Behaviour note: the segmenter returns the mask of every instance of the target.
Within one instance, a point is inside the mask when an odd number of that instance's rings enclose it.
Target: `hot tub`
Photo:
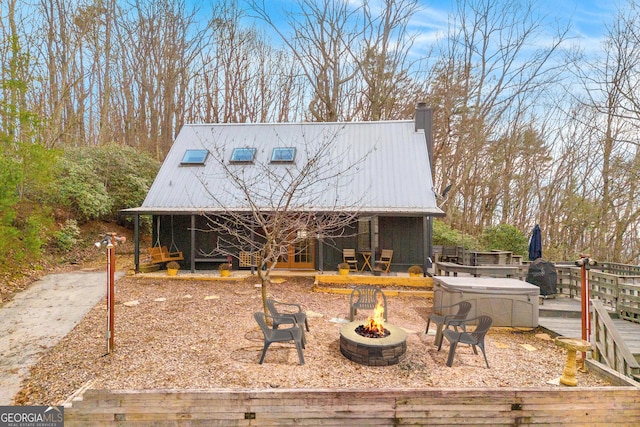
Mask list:
[[[468,317],[474,317],[487,314],[493,318],[493,326],[524,327],[538,327],[538,309],[539,287],[520,280],[508,278],[466,277],[434,276],[434,307],[450,305],[462,301],[468,301],[472,303],[472,308]]]

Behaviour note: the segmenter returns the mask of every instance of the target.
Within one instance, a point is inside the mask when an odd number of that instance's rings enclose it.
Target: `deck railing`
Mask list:
[[[626,345],[624,340],[618,331],[601,301],[597,300],[592,300],[593,314],[593,335],[594,345],[593,358],[599,362],[622,374],[635,379],[636,381],[640,380],[640,366],[631,352]]]
[[[604,306],[608,307],[624,319],[635,322],[640,324],[640,275],[630,275],[635,269],[625,267],[636,267],[618,264],[611,270],[604,270],[592,269],[588,271],[591,298],[601,301]],[[579,267],[566,265],[556,265],[557,277],[557,293],[571,297],[579,297],[581,293],[581,271]]]
[[[619,276],[618,283],[619,281],[617,310],[620,317],[624,319],[638,323],[640,323],[640,275],[634,276]]]
[[[605,272],[618,275],[640,275],[640,266],[636,265],[625,264],[608,262],[604,262],[595,267],[598,269]]]

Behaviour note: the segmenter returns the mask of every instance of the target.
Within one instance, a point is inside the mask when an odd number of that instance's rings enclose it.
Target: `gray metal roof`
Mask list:
[[[381,122],[252,124],[188,124],[181,129],[141,207],[122,211],[126,213],[192,213],[248,210],[247,199],[241,187],[250,193],[250,199],[259,204],[262,210],[278,209],[294,177],[306,176],[294,193],[289,209],[320,212],[344,210],[375,214],[442,215],[442,211],[437,207],[424,131],[414,131],[414,121],[387,121]],[[296,158],[294,164],[270,164],[271,154],[274,147],[296,147]],[[257,151],[254,164],[233,164],[228,162],[235,147],[255,147]],[[183,166],[181,162],[186,149],[207,149],[210,155],[202,166]],[[317,167],[307,174],[298,172],[324,146],[325,150]],[[232,175],[242,180],[243,186],[234,185]]]

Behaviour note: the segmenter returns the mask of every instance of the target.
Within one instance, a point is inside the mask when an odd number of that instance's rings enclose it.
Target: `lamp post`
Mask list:
[[[126,237],[122,236],[117,236],[115,232],[110,232],[100,241],[95,243],[96,247],[106,246],[107,250],[107,330],[105,335],[107,342],[107,355],[114,349],[114,302],[115,280],[115,269],[116,265],[115,248],[116,243],[120,242],[122,243],[126,242]]]

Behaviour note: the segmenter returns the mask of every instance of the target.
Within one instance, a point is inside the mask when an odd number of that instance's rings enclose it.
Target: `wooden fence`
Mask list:
[[[256,426],[309,425],[335,426],[472,425],[512,426],[517,425],[588,426],[636,425],[640,417],[640,390],[634,387],[569,388],[560,386],[554,389],[431,389],[342,390],[317,389],[257,390],[166,390],[130,391],[88,390],[65,408],[65,426],[118,426],[125,425],[148,426]]]

